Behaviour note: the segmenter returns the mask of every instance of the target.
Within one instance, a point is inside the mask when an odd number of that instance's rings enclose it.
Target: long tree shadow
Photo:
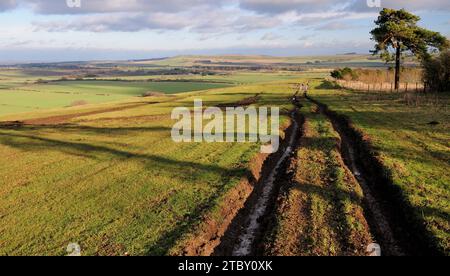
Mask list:
[[[158,164],[158,169],[178,172],[174,177],[182,178],[183,176],[192,177],[193,171],[195,175],[201,175],[207,172],[212,172],[216,174],[221,183],[227,183],[235,178],[239,179],[252,173],[245,167],[231,168],[225,168],[214,164],[203,164],[195,162],[182,160],[176,160],[156,155],[132,152],[111,148],[104,146],[76,142],[62,141],[54,139],[16,133],[6,133],[0,132],[0,143],[8,146],[27,151],[40,152],[46,152],[51,150],[91,158],[100,158],[99,155],[107,154],[122,159],[138,159],[144,162],[147,169],[155,167],[151,164],[154,162]],[[200,222],[204,216],[214,204],[227,190],[230,185],[216,185],[216,191],[209,198],[197,204],[189,214],[177,220],[177,225],[172,229],[165,231],[161,237],[154,243],[148,245],[146,251],[147,255],[166,255],[169,251],[182,236]]]
[[[69,124],[62,124],[58,125],[18,125],[0,126],[0,130],[13,130],[19,133],[33,131],[62,131],[65,133],[69,132],[74,133],[81,134],[90,134],[95,135],[102,134],[123,135],[127,135],[131,133],[138,132],[167,131],[169,134],[172,129],[168,127],[161,126],[147,127],[98,127],[85,125]]]
[[[56,150],[77,155],[83,155],[87,157],[95,159],[98,154],[107,154],[122,158],[127,158],[141,159],[145,161],[153,161],[170,166],[183,167],[187,167],[219,173],[233,173],[237,170],[231,170],[215,165],[200,164],[194,162],[168,159],[164,157],[155,155],[138,153],[120,150],[98,145],[94,145],[83,143],[71,142],[29,135],[5,133],[0,133],[0,143],[8,146],[30,151],[43,151]],[[24,139],[28,139],[32,142],[16,141],[13,140],[18,138]]]

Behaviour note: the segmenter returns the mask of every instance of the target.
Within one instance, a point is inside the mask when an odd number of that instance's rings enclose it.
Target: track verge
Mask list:
[[[353,172],[361,183],[361,175],[364,175],[362,186],[366,188],[373,198],[368,200],[366,204],[371,205],[370,201],[376,202],[381,213],[386,219],[386,223],[389,228],[388,232],[392,233],[391,239],[379,221],[376,227],[378,213],[371,211],[372,225],[375,229],[375,233],[382,246],[389,249],[388,254],[393,255],[397,255],[401,252],[406,255],[446,255],[438,247],[436,241],[431,234],[426,229],[424,222],[406,199],[403,191],[394,182],[392,176],[392,172],[386,167],[371,143],[370,138],[354,126],[350,119],[346,116],[330,110],[328,106],[308,96],[309,100],[319,106],[321,110],[332,122],[336,129],[347,142],[347,145],[351,145],[352,157],[347,154],[346,161]],[[392,245],[392,240],[395,240],[396,245]]]

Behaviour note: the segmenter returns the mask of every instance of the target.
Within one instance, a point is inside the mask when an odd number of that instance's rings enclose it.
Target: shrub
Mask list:
[[[331,72],[331,76],[336,79],[343,80],[343,79],[348,80],[356,80],[357,78],[357,74],[350,68],[346,67],[342,69],[338,69]]]
[[[423,62],[424,71],[423,76],[425,82],[429,88],[433,91],[439,92],[450,91],[450,51],[446,51],[441,53],[438,57],[432,58],[428,60]]]

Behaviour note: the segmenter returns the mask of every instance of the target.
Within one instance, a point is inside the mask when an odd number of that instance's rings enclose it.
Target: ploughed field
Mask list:
[[[202,99],[205,106],[231,106],[244,102],[257,106],[281,106],[283,137],[288,138],[289,111],[296,107],[291,103],[294,84],[310,78],[313,82],[309,100],[301,98],[298,113],[301,131],[292,152],[274,176],[276,184],[264,215],[266,219],[255,232],[251,254],[282,255],[365,255],[369,243],[380,243],[388,254],[418,254],[422,247],[409,248],[397,233],[409,224],[392,225],[389,210],[406,207],[418,230],[411,234],[432,242],[430,252],[448,253],[449,245],[449,156],[449,98],[443,97],[439,108],[432,105],[407,106],[399,96],[371,94],[330,89],[322,84],[321,74],[306,74],[277,80],[262,73],[259,81],[252,74],[247,83],[236,84],[236,77],[227,84],[204,80],[196,84],[179,82],[64,81],[29,85],[53,96],[58,92],[81,93],[61,95],[83,95],[83,101],[90,93],[115,95],[114,101],[87,101],[91,104],[67,108],[68,103],[44,106],[43,110],[17,114],[12,111],[0,118],[0,152],[2,159],[0,166],[0,255],[65,255],[68,243],[80,243],[83,255],[218,255],[233,251],[242,233],[235,232],[234,225],[241,223],[246,228],[247,217],[258,201],[258,193],[278,156],[259,155],[260,145],[249,143],[174,143],[171,138],[171,129],[175,121],[169,117],[174,107],[193,107],[194,99]],[[363,181],[365,170],[357,170],[361,157],[352,158],[352,153],[342,144],[354,142],[315,100],[328,105],[330,110],[346,115],[371,143],[374,155],[379,159],[393,185],[401,190],[399,202],[386,196],[369,180]],[[17,85],[10,79],[0,90],[0,105],[11,103],[1,97]],[[135,97],[153,89],[168,93],[149,97]],[[16,100],[30,105],[36,101],[18,94]],[[163,85],[157,89],[149,85]]]

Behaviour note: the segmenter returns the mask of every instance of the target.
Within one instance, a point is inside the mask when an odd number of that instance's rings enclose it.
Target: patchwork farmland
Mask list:
[[[111,65],[96,63],[69,69],[54,65],[44,70],[33,66],[0,68],[0,219],[0,255],[66,255],[67,244],[79,243],[83,255],[208,255],[261,255],[304,256],[369,255],[367,249],[370,244],[379,244],[386,255],[448,255],[450,244],[450,175],[448,171],[450,152],[450,98],[448,93],[421,95],[415,105],[409,105],[404,93],[351,91],[329,84],[330,67],[351,64],[367,68],[384,66],[364,56],[294,58],[242,57],[197,57],[193,56],[153,61],[136,61]],[[282,108],[281,129],[283,139],[280,151],[271,155],[259,153],[260,143],[174,143],[171,137],[172,126],[171,111],[177,107],[193,107],[194,99],[202,99],[205,106],[270,106]],[[310,82],[308,97],[296,95],[298,84]],[[268,183],[274,184],[263,201],[261,196]],[[312,67],[309,60],[327,64]],[[258,224],[252,226],[256,209]]]

